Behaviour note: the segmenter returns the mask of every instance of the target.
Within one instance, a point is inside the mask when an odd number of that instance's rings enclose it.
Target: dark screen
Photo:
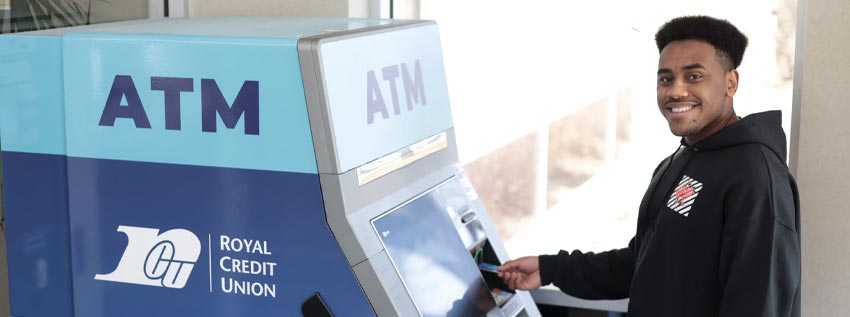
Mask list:
[[[386,248],[422,315],[426,317],[451,316],[465,317],[478,316],[502,316],[494,300],[471,256],[464,246],[436,191],[431,192],[409,202],[379,219],[374,221],[374,225]]]

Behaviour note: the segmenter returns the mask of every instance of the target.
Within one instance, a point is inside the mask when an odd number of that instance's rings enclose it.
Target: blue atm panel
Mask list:
[[[59,155],[3,151],[4,191],[6,217],[7,255],[9,268],[10,306],[12,316],[73,316],[73,305],[70,242],[69,236],[66,178],[66,157]]]
[[[0,35],[0,130],[0,148],[3,159],[3,181],[9,278],[11,315],[19,316],[72,316],[73,308],[70,243],[68,222],[66,160],[62,66],[61,38],[57,35]]]
[[[0,147],[2,151],[12,315],[29,317],[196,316],[520,316],[539,316],[527,292],[500,299],[495,295],[501,281],[480,269],[482,251],[488,264],[500,264],[508,258],[476,193],[459,168],[438,28],[434,22],[360,19],[272,17],[219,17],[196,19],[159,19],[0,36]]]
[[[375,315],[326,223],[298,62],[295,39],[200,36],[176,34],[137,34],[123,30],[115,33],[73,33],[63,38],[68,164],[69,204],[75,311],[75,316],[299,316],[303,302],[319,292],[330,310],[346,317]],[[210,27],[213,21],[198,22],[199,27]]]
[[[325,221],[317,175],[313,174],[79,158],[70,158],[69,163],[71,196],[75,309],[76,316],[300,316],[302,303],[318,291],[336,316],[374,316]]]
[[[296,47],[298,34],[318,34],[346,27],[345,19],[220,18],[111,24],[28,35],[2,36],[4,72],[12,72],[0,82],[0,96],[10,102],[0,105],[0,141],[4,163],[12,315],[22,316],[301,316],[304,302],[319,295],[329,311],[339,316],[371,316],[375,314],[326,222]],[[363,21],[351,27],[366,27],[375,22]],[[258,34],[257,24],[269,27]]]

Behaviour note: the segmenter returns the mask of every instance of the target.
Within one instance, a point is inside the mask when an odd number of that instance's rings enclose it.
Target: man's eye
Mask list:
[[[666,84],[672,82],[672,77],[659,77],[658,82],[662,84]]]
[[[692,74],[688,76],[689,80],[698,80],[704,77],[700,74]]]

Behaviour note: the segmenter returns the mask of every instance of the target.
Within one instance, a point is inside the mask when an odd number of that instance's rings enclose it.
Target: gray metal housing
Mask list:
[[[454,131],[451,127],[445,131],[448,143],[447,147],[361,186],[358,180],[356,168],[345,171],[341,170],[338,160],[338,150],[329,111],[322,60],[321,44],[328,42],[368,36],[405,29],[433,25],[433,21],[394,21],[385,25],[304,38],[297,43],[302,74],[327,221],[373,308],[379,316],[421,316],[372,225],[371,221],[414,197],[431,189],[454,177],[462,178],[466,177],[459,167]],[[492,222],[480,200],[476,199],[471,204],[501,264],[509,259]],[[520,291],[502,308],[510,316],[537,316],[541,315],[527,292]],[[460,219],[453,219],[459,227]]]

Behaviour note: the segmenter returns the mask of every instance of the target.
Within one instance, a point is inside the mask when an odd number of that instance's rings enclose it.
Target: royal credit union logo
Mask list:
[[[123,232],[128,238],[128,244],[115,270],[108,274],[96,274],[94,279],[99,280],[179,289],[185,286],[199,256],[201,248],[200,242],[196,235],[185,229],[173,229],[159,234],[160,229],[128,226],[119,226],[117,232]]]

